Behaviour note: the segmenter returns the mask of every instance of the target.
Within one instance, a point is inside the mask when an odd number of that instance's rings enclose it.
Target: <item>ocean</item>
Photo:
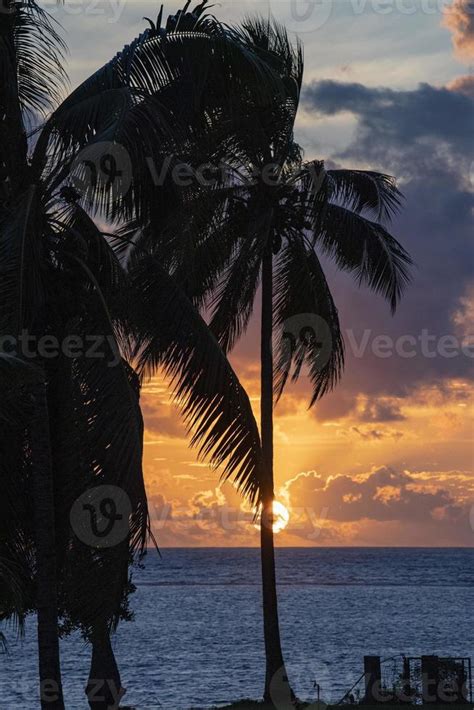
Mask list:
[[[363,673],[363,656],[372,654],[388,658],[398,654],[421,655],[474,656],[474,549],[328,548],[285,548],[277,551],[282,642],[292,685],[300,698],[315,699],[315,681],[321,686],[321,697],[327,702],[337,702]],[[261,697],[264,673],[259,558],[257,549],[163,549],[161,558],[154,552],[148,555],[145,569],[136,571],[134,580],[138,588],[133,598],[135,621],[122,624],[113,642],[127,694],[122,703],[143,710],[185,710],[223,705],[235,699]],[[23,639],[9,626],[0,627],[7,637],[9,653],[0,655],[0,710],[37,710],[35,619],[30,618]],[[84,692],[91,651],[77,636],[62,641],[62,667],[67,710],[87,710]]]

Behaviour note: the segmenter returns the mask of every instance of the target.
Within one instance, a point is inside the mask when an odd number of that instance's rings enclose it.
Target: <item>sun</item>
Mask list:
[[[277,534],[284,530],[287,526],[290,520],[290,514],[287,508],[282,503],[278,501],[274,501],[273,504],[273,523],[272,521],[273,532]]]
[[[283,531],[288,526],[290,519],[290,511],[279,501],[273,501],[271,520],[269,515],[262,515],[262,520],[265,520],[267,527],[270,522],[274,533],[277,534]],[[261,522],[253,524],[256,529],[260,529]]]

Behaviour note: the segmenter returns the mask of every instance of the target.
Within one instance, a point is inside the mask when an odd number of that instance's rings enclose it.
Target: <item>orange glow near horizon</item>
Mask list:
[[[467,382],[453,380],[443,388],[422,387],[403,399],[391,398],[367,399],[366,395],[357,396],[346,411],[337,403],[347,395],[342,386],[312,411],[307,409],[307,392],[303,389],[289,390],[275,409],[275,488],[278,504],[275,527],[279,546],[474,546],[474,512],[473,437],[474,397]],[[160,547],[255,547],[259,545],[259,535],[252,509],[230,482],[221,483],[219,473],[198,459],[189,442],[164,380],[158,376],[144,386],[142,401],[145,421],[144,467],[153,529]],[[258,368],[241,367],[240,372],[258,417]],[[375,421],[378,410],[390,415]]]

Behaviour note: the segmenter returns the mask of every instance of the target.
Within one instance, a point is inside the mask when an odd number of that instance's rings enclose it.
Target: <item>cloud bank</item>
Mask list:
[[[472,292],[473,272],[472,216],[474,211],[472,132],[474,121],[474,100],[471,78],[465,77],[448,87],[436,87],[426,83],[413,90],[368,87],[361,84],[332,81],[313,82],[305,87],[303,103],[307,112],[317,118],[349,113],[358,120],[354,138],[344,150],[335,155],[326,156],[333,165],[349,167],[368,167],[397,175],[406,198],[404,207],[392,226],[392,230],[412,255],[416,265],[412,282],[394,320],[390,318],[384,303],[366,291],[359,291],[343,277],[336,274],[332,280],[344,328],[352,330],[354,342],[361,342],[365,330],[370,331],[370,338],[385,333],[396,339],[407,337],[420,341],[424,330],[434,342],[446,335],[456,333],[456,313]],[[377,395],[407,396],[420,383],[440,384],[452,378],[474,378],[473,358],[464,352],[455,357],[427,354],[419,346],[415,355],[403,357],[398,354],[388,359],[381,359],[369,349],[360,359],[350,351],[343,385],[346,391]],[[474,333],[470,325],[462,334],[469,342]]]
[[[451,30],[453,34],[453,43],[456,55],[462,60],[472,60],[474,57],[474,0],[454,0],[453,4],[445,9],[443,22],[444,26]]]

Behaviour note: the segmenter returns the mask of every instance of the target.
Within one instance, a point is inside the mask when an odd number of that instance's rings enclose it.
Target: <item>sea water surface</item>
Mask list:
[[[362,673],[365,653],[388,657],[403,653],[414,656],[432,654],[474,657],[474,549],[324,548],[277,550],[280,608],[283,646],[292,683],[300,697],[314,698],[314,681],[320,683],[325,701],[337,702]],[[161,560],[155,552],[148,555],[145,569],[135,572],[136,592],[133,597],[134,622],[122,624],[113,642],[125,687],[129,688],[123,702],[140,710],[184,710],[222,705],[240,698],[260,698],[264,676],[259,556],[256,549],[163,549]],[[24,639],[18,639],[13,628],[1,627],[9,641],[9,654],[0,656],[0,710],[37,710],[35,618],[30,618]],[[62,666],[67,710],[87,710],[84,693],[91,650],[76,636],[62,642]]]

